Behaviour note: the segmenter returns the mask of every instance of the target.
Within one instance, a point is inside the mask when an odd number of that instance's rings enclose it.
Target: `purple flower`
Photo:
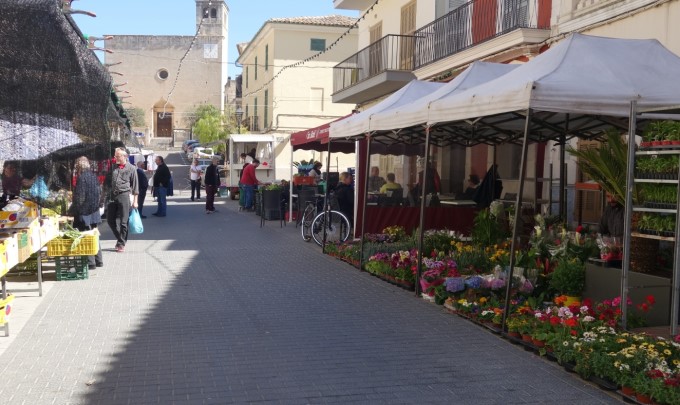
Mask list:
[[[446,286],[446,290],[450,292],[456,292],[463,291],[465,288],[465,283],[462,277],[451,277],[446,279],[445,284]]]
[[[479,289],[482,285],[482,278],[479,276],[470,276],[472,277],[468,277],[465,281],[465,285],[469,288],[474,289]]]
[[[519,291],[523,293],[529,294],[534,291],[534,287],[532,284],[529,280],[525,280],[525,282],[519,287]]]
[[[504,288],[506,283],[505,284],[505,279],[495,278],[490,281],[490,288],[493,290],[498,290]]]

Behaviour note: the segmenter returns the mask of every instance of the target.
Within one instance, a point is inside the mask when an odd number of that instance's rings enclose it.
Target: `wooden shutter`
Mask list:
[[[416,1],[413,0],[401,8],[400,35],[413,35],[416,30]],[[405,70],[412,70],[413,68],[414,41],[410,38],[402,37],[400,45],[400,69]]]
[[[382,37],[382,22],[380,22],[375,25],[371,27],[369,32],[371,45],[369,51],[369,76],[359,75],[364,78],[371,77],[383,71],[383,62],[381,49],[380,44],[376,44]]]

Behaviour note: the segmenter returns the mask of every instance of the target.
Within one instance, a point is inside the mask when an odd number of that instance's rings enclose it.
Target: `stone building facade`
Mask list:
[[[144,112],[145,121],[144,126],[132,128],[136,132],[144,134],[144,143],[148,145],[154,143],[177,144],[190,137],[193,110],[199,105],[210,104],[224,110],[227,99],[225,92],[228,80],[227,71],[227,54],[229,9],[224,1],[196,0],[196,38],[189,36],[119,35],[107,40],[104,46],[114,52],[105,55],[105,63],[111,65],[110,70],[123,75],[115,75],[119,95],[127,97],[125,108],[141,108]]]

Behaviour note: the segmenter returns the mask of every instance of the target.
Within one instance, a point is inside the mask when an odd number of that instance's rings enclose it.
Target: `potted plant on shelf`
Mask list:
[[[565,258],[560,260],[554,270],[549,277],[549,286],[560,295],[565,295],[571,297],[580,297],[581,294],[585,285],[585,264],[577,259],[569,259]]]

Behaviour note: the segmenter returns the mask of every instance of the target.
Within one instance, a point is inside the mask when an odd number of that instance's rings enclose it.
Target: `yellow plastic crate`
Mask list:
[[[0,297],[0,326],[1,326],[8,322],[8,318],[11,312],[11,304],[14,299],[14,295],[10,295],[5,299],[1,299]]]
[[[47,243],[47,255],[52,257],[65,256],[88,256],[97,254],[99,246],[99,233],[94,233],[96,234],[84,236],[76,248],[71,251],[71,247],[73,240],[69,238],[62,238],[60,237],[53,239]]]

